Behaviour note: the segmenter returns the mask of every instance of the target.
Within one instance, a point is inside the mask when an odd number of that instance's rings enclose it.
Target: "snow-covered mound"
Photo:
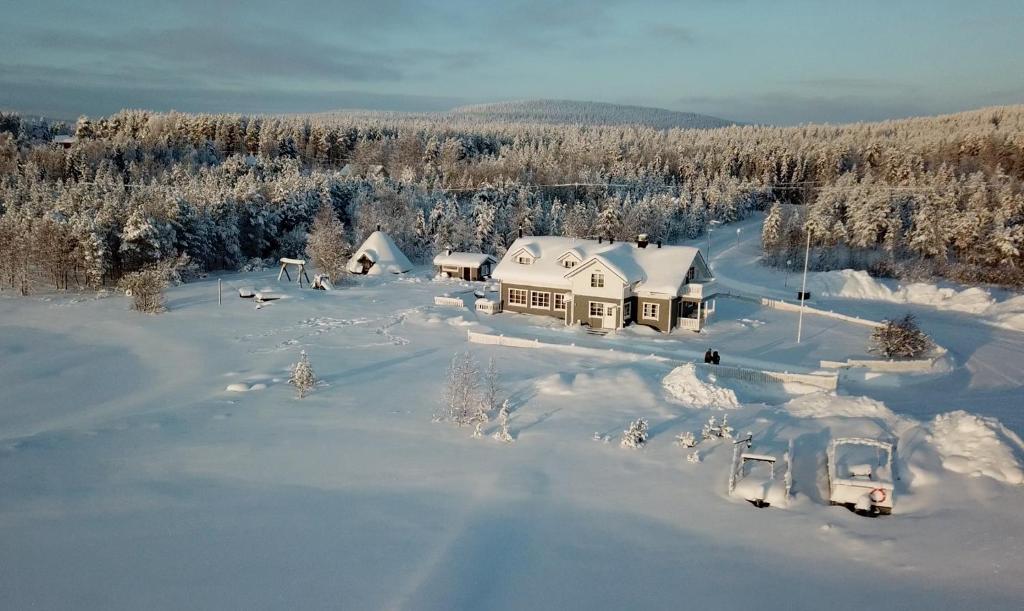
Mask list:
[[[373,232],[352,256],[347,264],[347,268],[350,273],[357,274],[379,275],[389,273],[395,274],[407,272],[412,268],[412,264],[389,235],[379,230]]]
[[[712,382],[706,382],[698,377],[695,365],[691,364],[685,364],[671,371],[663,380],[663,385],[667,393],[675,400],[687,406],[695,408],[707,408],[730,409],[738,408],[740,404],[734,392],[730,389],[717,386]]]
[[[979,314],[996,303],[987,290],[974,287],[958,291],[952,288],[941,288],[927,283],[914,283],[893,289],[864,271],[847,269],[843,270],[816,273],[808,277],[809,290],[820,295],[926,305],[942,309]]]
[[[988,290],[976,287],[970,287],[962,290],[925,283],[913,283],[906,285],[897,285],[895,289],[864,271],[845,269],[834,271],[814,273],[808,276],[808,288],[812,293],[825,297],[838,297],[873,300],[929,306],[939,309],[980,315],[991,324],[1011,329],[1024,331],[1024,295],[998,302]]]
[[[953,472],[975,476],[987,476],[1000,481],[1012,484],[1024,484],[1024,472],[1012,449],[1024,450],[1024,444],[1018,436],[1006,428],[996,418],[982,417],[959,410],[936,416],[932,423],[929,439],[941,456],[944,468]]]
[[[855,418],[870,418],[885,422],[894,422],[898,417],[884,404],[871,398],[860,396],[844,396],[826,393],[818,393],[802,395],[787,402],[784,407],[791,415],[801,418],[825,418],[832,417]]]

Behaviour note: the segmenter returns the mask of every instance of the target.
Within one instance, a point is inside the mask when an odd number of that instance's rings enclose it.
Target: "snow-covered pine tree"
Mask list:
[[[639,448],[643,446],[648,439],[648,422],[644,419],[640,418],[632,422],[627,430],[623,432],[623,437],[620,446],[626,448]]]
[[[762,229],[762,249],[765,255],[769,256],[775,253],[781,244],[782,238],[783,221],[781,205],[777,200],[771,207],[765,218]]]
[[[622,229],[622,222],[619,199],[610,197],[605,200],[604,205],[595,222],[594,229],[595,233],[600,236],[606,238],[615,238],[620,236]]]
[[[315,218],[306,243],[306,254],[317,269],[322,273],[327,274],[333,283],[339,282],[346,272],[345,264],[351,255],[351,247],[345,235],[344,227],[335,214],[331,204],[324,202],[320,207]]]
[[[288,383],[296,388],[297,397],[300,399],[304,398],[315,386],[317,382],[316,375],[304,350],[300,352],[300,360],[291,367],[291,374]]]

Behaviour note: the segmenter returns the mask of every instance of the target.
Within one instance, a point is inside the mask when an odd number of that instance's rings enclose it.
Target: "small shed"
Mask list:
[[[352,256],[346,266],[348,271],[353,274],[368,275],[381,275],[389,273],[397,274],[409,271],[412,267],[411,262],[398,247],[390,236],[382,231],[378,230],[373,232]]]
[[[77,138],[72,135],[54,135],[52,142],[54,145],[64,149],[70,149],[77,142]]]
[[[437,270],[438,274],[445,275],[449,277],[472,281],[481,281],[490,277],[491,272],[497,261],[493,256],[481,253],[454,252],[450,249],[434,257],[433,263]]]

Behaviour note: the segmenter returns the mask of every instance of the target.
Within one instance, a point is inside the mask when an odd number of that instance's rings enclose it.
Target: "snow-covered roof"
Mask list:
[[[76,142],[77,138],[73,135],[55,135],[53,138],[53,142],[59,144],[72,144]]]
[[[569,288],[572,276],[590,266],[591,261],[599,261],[620,277],[638,293],[677,295],[685,283],[687,272],[699,255],[699,249],[685,246],[663,246],[659,248],[653,243],[642,249],[634,242],[610,242],[551,236],[532,236],[516,239],[492,274],[492,278],[509,283]],[[581,258],[582,264],[567,269],[561,262],[569,250]],[[528,265],[517,263],[515,256],[524,249],[534,255],[535,261]]]
[[[495,258],[491,255],[480,253],[458,252],[453,252],[449,253],[441,253],[434,257],[433,264],[436,266],[478,267],[489,261],[496,262]]]
[[[381,231],[374,231],[363,244],[352,256],[347,264],[347,268],[350,273],[361,273],[362,269],[360,261],[363,257],[374,263],[367,274],[376,275],[387,273],[402,273],[411,269],[412,265],[410,261],[387,234]]]

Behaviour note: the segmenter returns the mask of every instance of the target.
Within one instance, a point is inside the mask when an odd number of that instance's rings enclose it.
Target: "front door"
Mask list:
[[[463,279],[469,281],[467,280],[471,280],[471,270],[469,267],[465,267],[464,269],[463,267]]]
[[[602,323],[602,329],[618,329],[618,306],[609,305],[605,307],[605,311]]]

